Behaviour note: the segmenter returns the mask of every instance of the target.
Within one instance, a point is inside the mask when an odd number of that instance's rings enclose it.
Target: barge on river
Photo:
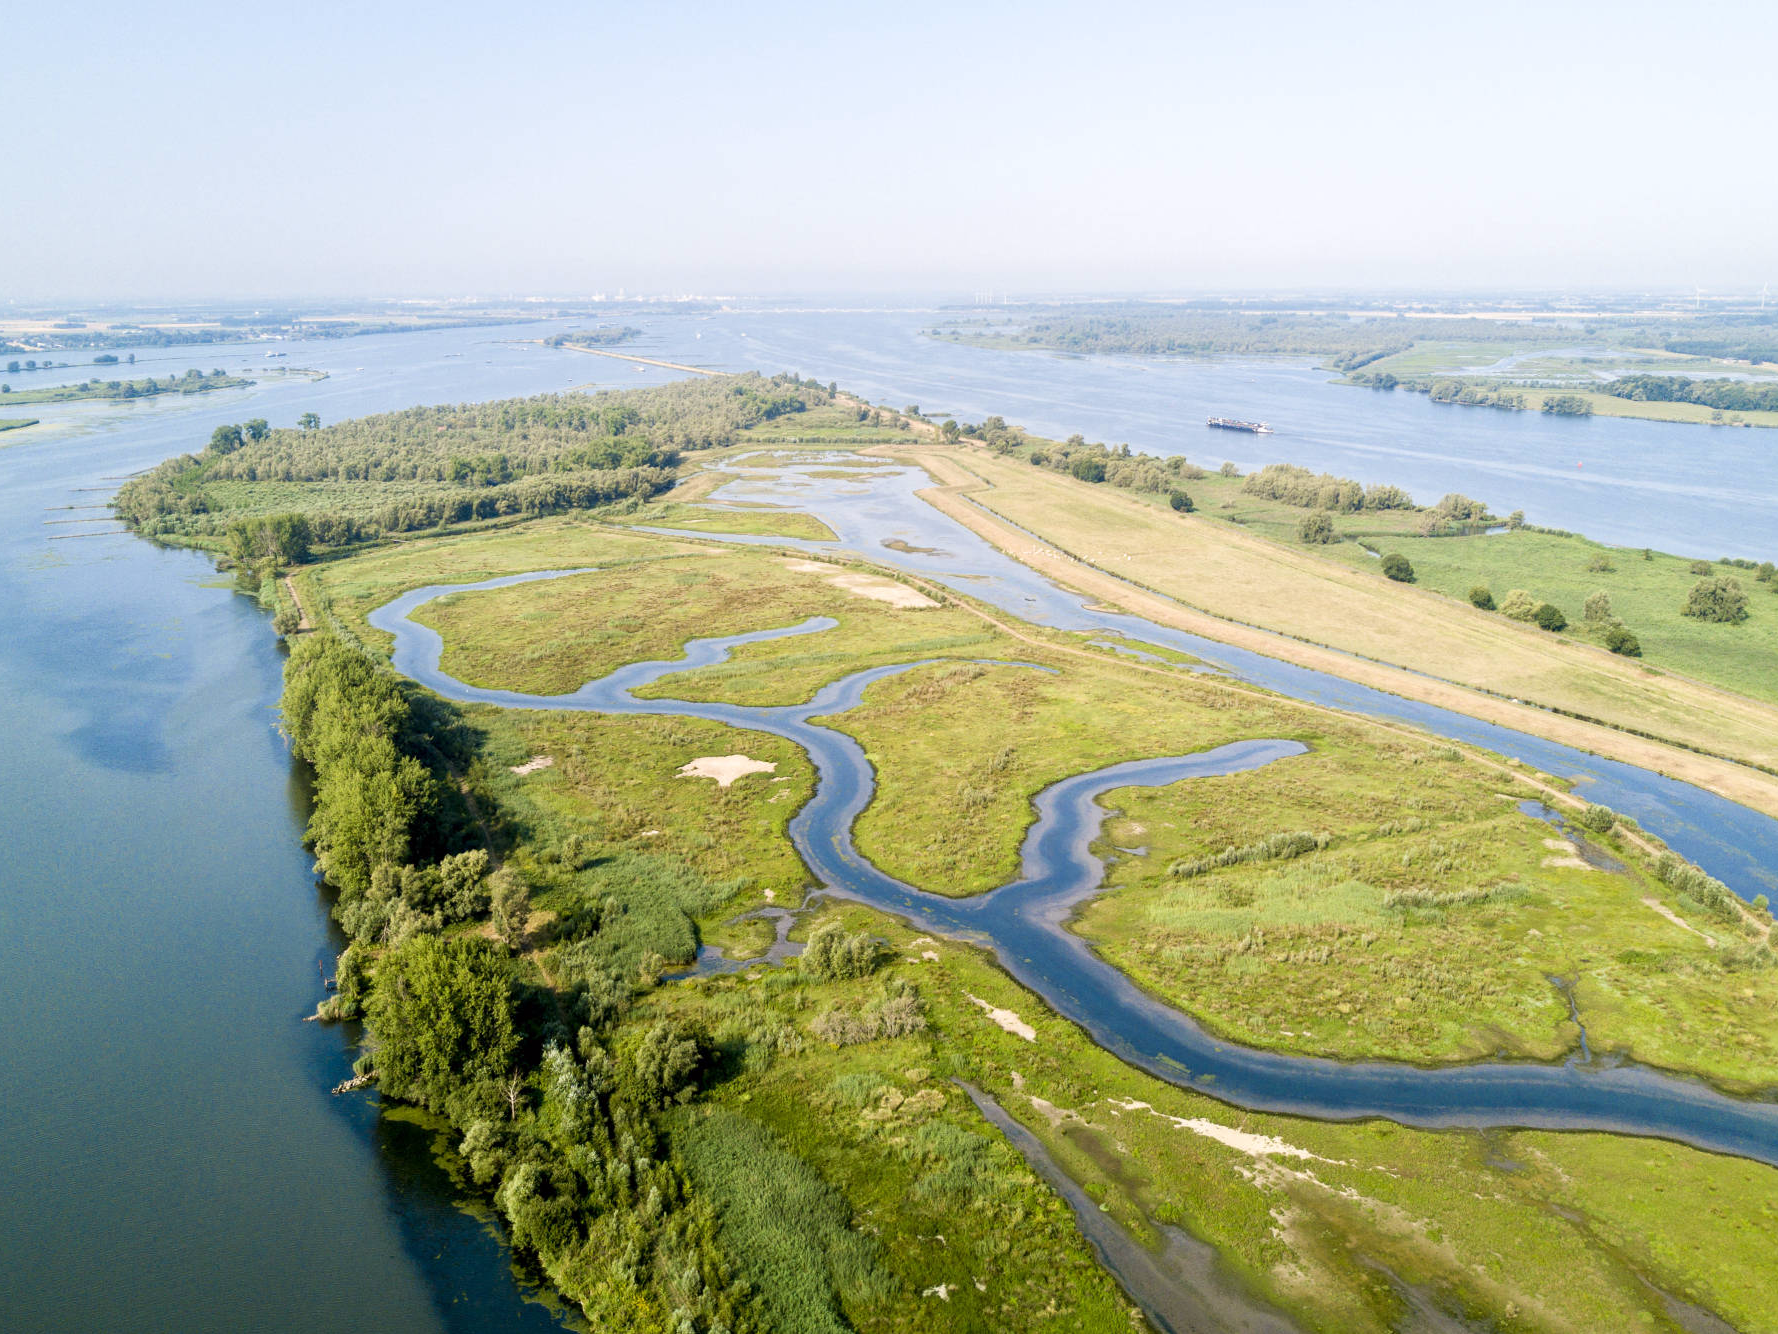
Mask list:
[[[1216,428],[1243,431],[1259,434],[1271,434],[1273,429],[1266,423],[1232,418],[1212,416],[1207,419],[1207,425]]]

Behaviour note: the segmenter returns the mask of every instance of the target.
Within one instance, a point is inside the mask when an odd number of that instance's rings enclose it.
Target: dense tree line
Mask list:
[[[121,520],[147,534],[220,535],[228,531],[231,506],[246,505],[240,483],[299,484],[303,490],[278,492],[280,507],[308,514],[314,545],[333,546],[374,536],[507,516],[534,516],[654,495],[670,486],[682,452],[733,444],[747,427],[831,401],[831,390],[811,381],[751,374],[689,380],[645,389],[412,409],[325,426],[308,413],[295,429],[272,429],[261,419],[217,428],[206,450],[167,461],[121,488],[115,503]]]
[[[1759,384],[1727,379],[1696,380],[1678,376],[1636,375],[1622,377],[1599,386],[1600,391],[1615,397],[1633,401],[1676,402],[1692,403],[1721,410],[1746,411],[1778,411],[1778,384]]]

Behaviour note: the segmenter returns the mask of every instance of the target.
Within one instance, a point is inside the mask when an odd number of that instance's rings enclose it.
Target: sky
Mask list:
[[[1771,129],[1778,120],[1778,3],[1468,5],[1183,3],[833,5],[829,4],[5,5],[0,192],[0,309],[6,302],[369,296],[583,296],[598,292],[723,294],[1196,292],[1327,289],[1753,291],[1778,278],[1778,173],[1770,169]]]

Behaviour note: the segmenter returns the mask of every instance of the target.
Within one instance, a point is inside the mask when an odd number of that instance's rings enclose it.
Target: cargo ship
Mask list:
[[[1216,428],[1243,431],[1261,434],[1269,434],[1273,431],[1268,423],[1213,416],[1207,419],[1207,425]]]

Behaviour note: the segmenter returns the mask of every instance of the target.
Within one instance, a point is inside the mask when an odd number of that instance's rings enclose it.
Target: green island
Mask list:
[[[1630,310],[1566,311],[1555,309],[1431,313],[1421,309],[1246,310],[1195,302],[1179,309],[1156,304],[1042,308],[997,319],[958,317],[926,330],[929,337],[981,347],[1087,354],[1204,357],[1313,357],[1348,385],[1426,393],[1436,402],[1573,416],[1602,415],[1728,426],[1778,426],[1778,318],[1763,310],[1695,316]]]
[[[21,429],[38,424],[39,419],[33,418],[25,418],[23,419],[0,419],[0,432]]]
[[[185,395],[252,386],[256,381],[227,374],[218,368],[207,373],[192,369],[177,377],[101,381],[96,378],[75,384],[34,390],[13,391],[8,387],[0,387],[5,395],[0,400],[8,405],[19,404],[54,403],[91,400],[124,401],[170,394]]]
[[[858,739],[878,784],[854,831],[859,851],[888,873],[943,895],[975,895],[1013,877],[1037,792],[1073,773],[1255,737],[1300,740],[1307,753],[1244,773],[1106,795],[1108,884],[1072,924],[1107,960],[1218,1035],[1280,1052],[1449,1063],[1498,1054],[1557,1060],[1581,1044],[1741,1091],[1778,1082],[1778,979],[1765,904],[1744,904],[1624,820],[1490,754],[1191,671],[1181,654],[1133,661],[851,554],[723,543],[705,532],[827,540],[819,515],[758,500],[773,470],[798,459],[862,483],[894,462],[927,468],[932,502],[1046,573],[1125,606],[1191,571],[1229,618],[1323,644],[1344,624],[1385,662],[1457,625],[1480,687],[1569,689],[1590,709],[1623,695],[1633,721],[1677,729],[1706,691],[1723,699],[1697,744],[1762,746],[1755,652],[1708,670],[1708,634],[1763,633],[1778,604],[1751,570],[1743,621],[1683,617],[1692,574],[1655,555],[1609,551],[1611,610],[1641,638],[1641,660],[1472,605],[1462,583],[1479,578],[1569,603],[1567,561],[1606,549],[1524,528],[1488,537],[1485,506],[1378,504],[1297,504],[1288,472],[1260,483],[986,424],[938,427],[793,377],[715,376],[637,391],[428,409],[284,432],[249,423],[123,487],[117,511],[138,532],[215,551],[289,639],[282,724],[316,779],[309,838],[348,940],[320,1017],[367,1022],[358,1079],[422,1117],[463,1189],[490,1201],[517,1255],[601,1331],[1123,1330],[1144,1326],[1068,1208],[955,1082],[991,1094],[1114,1224],[1159,1253],[1174,1228],[1208,1245],[1241,1303],[1307,1331],[1391,1330],[1417,1311],[1496,1330],[1778,1328],[1766,1271],[1778,1169],[1657,1140],[1589,1133],[1436,1131],[1248,1113],[1126,1065],[1012,979],[986,950],[840,899],[802,903],[810,878],[786,832],[817,782],[806,752],[781,736],[682,716],[618,716],[452,704],[393,672],[371,613],[407,590],[544,570],[587,570],[558,580],[447,594],[414,614],[443,638],[442,670],[470,684],[560,694],[629,663],[671,658],[687,640],[832,619],[831,629],[740,646],[726,663],[665,675],[641,696],[763,705],[793,703],[864,667],[923,661],[820,723]],[[703,945],[752,959],[773,941],[765,909],[791,909],[800,958],[683,978]],[[1413,584],[1372,570],[1371,542],[1410,561]],[[1563,808],[1574,839],[1519,807],[1528,797]],[[1301,540],[1309,516],[1326,516],[1336,540]]]

